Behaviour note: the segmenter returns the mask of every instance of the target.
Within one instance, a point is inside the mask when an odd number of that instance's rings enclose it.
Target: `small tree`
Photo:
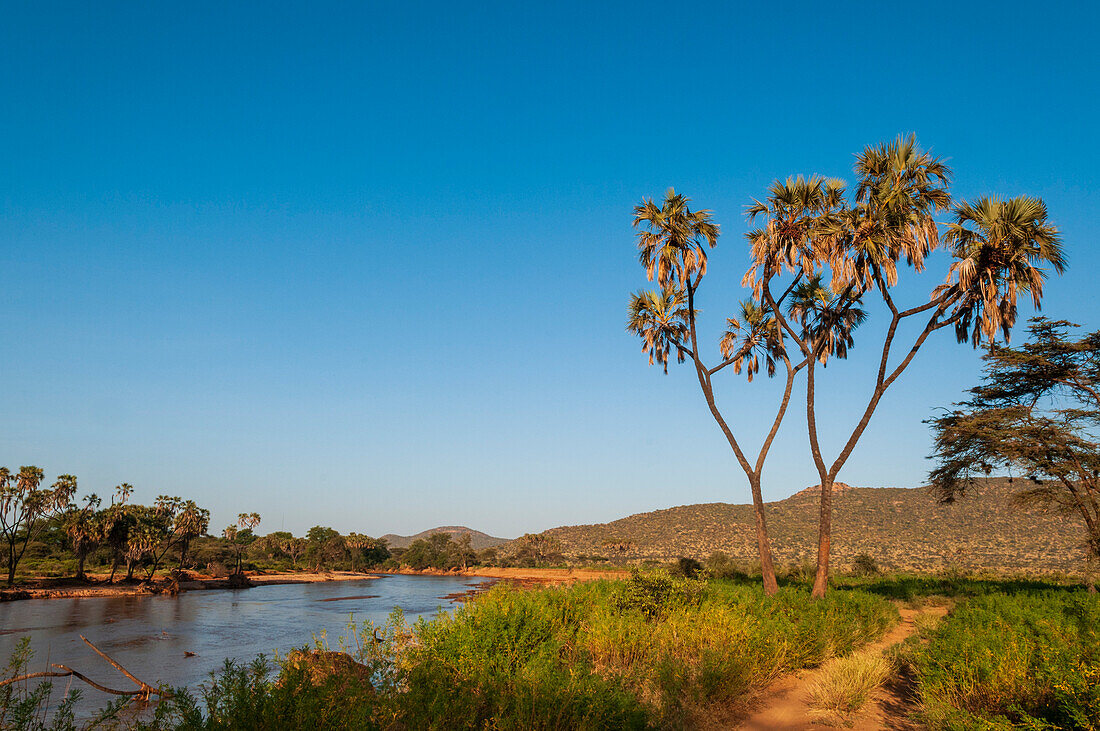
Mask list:
[[[309,545],[308,539],[288,535],[288,537],[281,539],[279,543],[280,549],[291,559],[293,567],[297,568],[299,559],[304,555]]]
[[[513,561],[519,565],[536,567],[560,562],[564,560],[559,540],[544,533],[539,534],[526,534],[515,540],[510,546],[513,551]]]
[[[13,475],[7,468],[0,467],[0,532],[7,546],[8,587],[13,586],[17,567],[29,544],[39,537],[52,519],[59,517],[66,509],[76,491],[77,479],[71,475],[61,475],[50,489],[43,489],[41,485],[44,475],[43,469],[35,466],[22,466],[18,474]]]
[[[320,526],[314,526],[307,532],[305,554],[308,564],[312,564],[314,571],[320,571],[322,566],[331,564],[342,559],[346,554],[347,548],[345,540],[338,531],[330,527]]]
[[[1100,559],[1100,415],[1100,330],[1073,340],[1066,335],[1071,322],[1034,318],[1029,325],[1030,340],[1019,348],[993,345],[984,356],[985,367],[983,383],[970,390],[971,398],[931,422],[935,440],[933,457],[938,465],[930,474],[933,490],[942,502],[952,502],[972,484],[974,474],[989,474],[995,469],[1019,470],[1028,478],[1014,497],[1019,505],[1038,505],[1082,518],[1084,528],[1090,590],[1095,590],[1090,566]]]

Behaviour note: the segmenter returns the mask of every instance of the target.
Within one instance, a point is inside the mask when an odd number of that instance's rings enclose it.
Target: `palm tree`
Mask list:
[[[94,550],[102,538],[102,523],[96,510],[101,501],[94,493],[84,498],[84,506],[78,509],[75,505],[71,505],[64,521],[64,529],[72,544],[74,554],[79,562],[75,578],[79,581],[86,581],[84,568],[87,555]]]
[[[689,335],[687,320],[688,316],[683,290],[670,284],[660,291],[640,291],[632,295],[629,307],[628,331],[639,336],[643,342],[643,351],[649,355],[649,365],[657,364],[662,365],[667,375],[668,359],[671,349],[675,346],[678,362],[684,362],[686,350],[680,345],[687,340]]]
[[[0,534],[7,545],[8,586],[13,586],[17,566],[30,544],[42,534],[52,518],[58,517],[68,506],[76,490],[76,477],[62,474],[50,489],[41,488],[44,471],[37,466],[23,466],[18,473],[13,475],[7,468],[0,468]]]
[[[822,598],[827,588],[831,539],[832,485],[866,429],[884,393],[899,378],[931,333],[950,326],[966,334],[975,317],[984,322],[982,332],[989,340],[1014,322],[1016,291],[1027,289],[1038,307],[1043,279],[1036,266],[1046,261],[1061,273],[1064,266],[1055,228],[1046,222],[1046,208],[1032,198],[1014,205],[1012,212],[996,213],[986,204],[956,206],[956,220],[944,237],[957,261],[950,268],[947,282],[934,290],[928,301],[903,310],[895,303],[892,289],[898,281],[898,264],[902,258],[917,271],[923,270],[926,256],[940,245],[939,226],[933,215],[950,205],[948,166],[941,160],[920,149],[912,136],[864,149],[854,167],[859,180],[852,204],[845,203],[840,189],[827,205],[803,206],[797,227],[789,223],[792,195],[776,196],[777,183],[767,204],[750,206],[750,218],[766,214],[768,225],[749,234],[755,262],[746,276],[759,300],[769,306],[783,330],[810,360],[807,375],[807,419],[811,454],[821,480],[818,556],[813,595]],[[825,363],[828,356],[842,357],[853,344],[852,330],[865,318],[861,304],[876,292],[891,314],[871,395],[861,417],[836,458],[827,464],[820,448],[816,409],[816,363]],[[892,345],[900,324],[910,317],[927,315],[927,322],[900,362],[890,368]],[[786,292],[796,291],[786,313],[769,288],[784,267],[795,275]],[[793,242],[782,234],[791,228],[804,237]],[[821,283],[826,272],[832,277],[829,289]]]
[[[181,507],[175,517],[174,529],[180,549],[180,566],[182,570],[185,566],[186,555],[190,542],[195,538],[202,535],[208,530],[210,517],[210,510],[199,508],[193,500],[187,500]]]
[[[692,276],[704,276],[707,269],[707,249],[715,246],[720,232],[719,226],[711,221],[709,210],[690,211],[689,199],[669,188],[660,208],[649,198],[634,209],[635,217],[634,226],[638,231],[639,260],[645,269],[649,281],[655,280],[663,288],[674,282],[686,287]]]
[[[1040,310],[1046,272],[1040,266],[1047,264],[1058,274],[1064,273],[1066,262],[1057,228],[1048,222],[1046,205],[1040,199],[1022,196],[1003,201],[987,196],[970,203],[964,202],[955,207],[955,218],[944,237],[956,260],[950,267],[948,289],[952,279],[963,294],[957,306],[964,313],[955,325],[959,343],[969,339],[976,345],[984,338],[991,343],[1001,331],[1007,341],[1017,316],[1017,294],[1030,292],[1035,310]]]
[[[112,554],[112,568],[108,583],[112,583],[120,562],[127,552],[129,533],[136,521],[127,502],[134,489],[129,483],[123,483],[115,488],[115,493],[110,506],[102,511],[101,518],[103,522],[102,529],[105,543],[110,547]]]
[[[239,513],[237,524],[228,526],[223,532],[223,536],[230,542],[236,553],[236,563],[234,574],[241,574],[243,550],[254,538],[252,530],[260,524],[261,518],[258,513]]]
[[[673,348],[679,363],[690,357],[708,407],[748,479],[753,500],[757,544],[765,593],[778,591],[761,489],[761,478],[764,462],[785,414],[795,376],[805,364],[793,365],[787,357],[782,334],[771,319],[756,305],[742,307],[741,318],[727,318],[727,332],[719,344],[723,360],[711,369],[704,365],[699,351],[694,296],[707,270],[707,250],[716,246],[719,230],[707,210],[691,211],[689,199],[670,188],[660,206],[648,199],[636,207],[634,225],[638,232],[639,260],[651,281],[656,278],[660,291],[642,291],[631,295],[627,330],[640,338],[651,365],[656,362],[666,370]],[[744,370],[750,382],[758,371],[761,358],[765,362],[769,376],[774,375],[780,361],[786,366],[786,387],[775,418],[754,462],[749,461],[716,403],[711,377],[729,365],[738,375]]]

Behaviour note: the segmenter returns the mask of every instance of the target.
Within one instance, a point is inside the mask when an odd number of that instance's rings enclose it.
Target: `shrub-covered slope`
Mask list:
[[[840,568],[849,567],[857,554],[870,554],[883,569],[906,571],[978,570],[1037,573],[1080,573],[1084,563],[1082,526],[1075,517],[1055,515],[1034,508],[1022,510],[1011,505],[1011,495],[1022,487],[1023,479],[989,478],[978,480],[970,495],[951,505],[939,505],[926,488],[859,488],[836,484],[832,562]],[[605,524],[559,527],[545,532],[559,542],[562,552],[570,558],[652,559],[668,560],[683,556],[703,558],[718,550],[749,563],[755,559],[755,537],[751,506],[711,503],[685,506],[634,515]],[[817,532],[818,488],[814,487],[767,506],[767,516],[777,561],[783,564],[814,560]]]

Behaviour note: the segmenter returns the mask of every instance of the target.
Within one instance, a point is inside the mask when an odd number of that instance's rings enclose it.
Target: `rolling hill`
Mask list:
[[[1011,505],[1011,495],[1021,487],[1019,478],[1014,484],[1006,478],[978,479],[970,495],[950,505],[939,505],[926,488],[859,488],[837,483],[834,502],[832,565],[846,569],[860,552],[870,554],[883,569],[904,571],[985,570],[1006,573],[1079,573],[1084,566],[1083,530],[1077,518],[1051,514],[1034,508],[1022,510]],[[544,532],[556,539],[566,557],[583,560],[602,557],[627,561],[643,559],[672,560],[684,556],[701,559],[718,550],[747,563],[755,559],[755,533],[751,505],[711,503],[677,507],[634,515],[605,524],[559,527]],[[817,485],[783,500],[766,504],[766,514],[778,566],[814,561],[816,555],[818,492]]]
[[[387,534],[381,537],[387,541],[389,546],[395,548],[406,548],[416,540],[423,539],[437,533],[447,533],[457,540],[463,533],[469,533],[471,537],[471,549],[478,550],[499,546],[508,542],[508,539],[494,537],[482,532],[463,526],[441,526],[421,532],[411,536],[404,536],[393,534]]]

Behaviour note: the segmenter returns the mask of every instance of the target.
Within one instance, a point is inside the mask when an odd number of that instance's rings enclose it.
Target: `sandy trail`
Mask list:
[[[781,678],[762,691],[756,704],[758,709],[737,727],[746,731],[797,731],[809,728],[828,728],[815,721],[808,703],[807,688],[820,672],[820,668],[814,668]],[[865,708],[848,719],[844,727],[858,731],[877,731],[883,729],[906,731],[922,728],[907,719],[908,703],[901,688],[879,689]],[[900,608],[901,621],[879,641],[863,648],[859,652],[881,653],[916,633],[915,618],[924,614],[941,617],[946,613],[947,607],[927,607],[919,610]]]

